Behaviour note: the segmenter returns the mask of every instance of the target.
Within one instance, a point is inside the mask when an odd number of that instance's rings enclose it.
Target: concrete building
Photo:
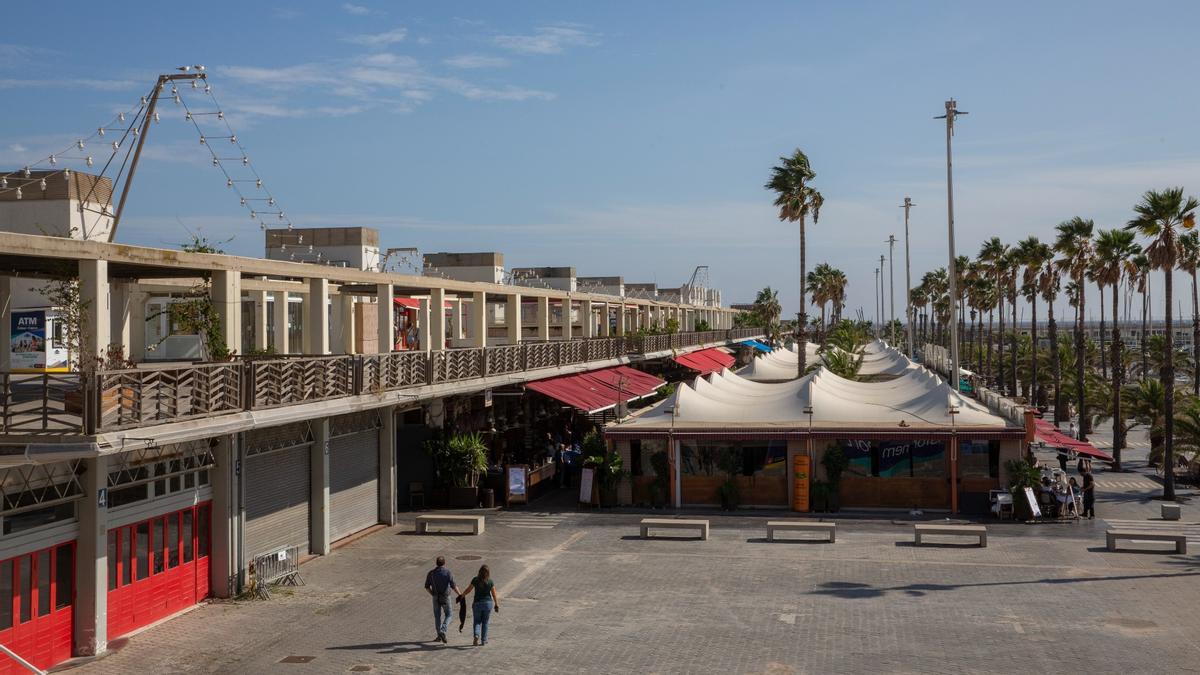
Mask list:
[[[495,252],[457,253],[440,252],[423,255],[424,275],[429,276],[439,276],[450,279],[498,284],[503,283],[504,271],[504,258],[502,253]]]
[[[381,258],[378,229],[364,227],[328,227],[314,228],[268,229],[266,233],[265,254],[266,259],[319,263],[365,270],[376,270],[380,267]]]
[[[734,311],[651,299],[495,283],[499,253],[451,259],[464,254],[434,254],[427,258],[444,271],[485,274],[486,280],[396,274],[369,269],[370,231],[356,227],[361,266],[347,253],[345,267],[185,252],[0,231],[0,344],[13,345],[13,288],[29,279],[44,283],[58,272],[78,281],[82,315],[79,352],[98,356],[115,347],[143,362],[151,339],[149,309],[154,298],[182,293],[210,304],[217,318],[206,335],[223,346],[273,347],[274,356],[227,360],[189,360],[112,368],[84,358],[85,372],[20,375],[0,371],[6,411],[0,423],[0,576],[10,574],[12,607],[48,602],[45,612],[17,613],[10,628],[0,627],[3,643],[45,668],[70,656],[103,653],[112,640],[211,596],[231,597],[250,583],[252,569],[261,583],[294,567],[301,556],[327,554],[334,542],[377,523],[394,523],[429,425],[442,418],[448,400],[522,383],[665,359],[755,336],[755,330],[731,330]],[[396,300],[413,301],[417,347],[396,352]],[[716,331],[641,336],[633,333],[671,316],[688,326],[699,315]],[[505,307],[500,322],[489,324],[489,307]]]
[[[578,290],[577,286],[576,271],[574,267],[526,267],[512,269],[512,281],[514,285],[534,287],[544,287],[571,292]]]
[[[576,280],[578,290],[621,297],[625,297],[626,291],[623,277],[617,276],[599,276],[597,277],[578,277]]]

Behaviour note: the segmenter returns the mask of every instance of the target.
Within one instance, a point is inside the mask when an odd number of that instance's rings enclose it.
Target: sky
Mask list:
[[[726,302],[747,302],[765,285],[778,290],[786,314],[798,309],[798,227],[779,220],[764,185],[778,157],[801,147],[811,159],[826,205],[808,229],[808,268],[827,261],[848,275],[848,311],[873,315],[875,274],[888,235],[897,235],[895,281],[898,316],[904,299],[903,197],[912,197],[911,264],[913,280],[947,260],[945,144],[944,100],[954,97],[963,111],[954,137],[956,241],[960,253],[974,255],[986,237],[1053,239],[1053,225],[1079,214],[1105,229],[1125,224],[1143,191],[1178,185],[1200,194],[1195,41],[1200,4],[1184,2],[836,3],[799,2],[409,3],[360,0],[352,3],[169,3],[150,12],[112,11],[90,2],[17,3],[0,24],[0,168],[20,168],[89,134],[149,92],[157,76],[185,64],[204,64],[214,100],[186,87],[180,93],[193,111],[213,110],[215,100],[286,218],[297,226],[368,226],[380,229],[383,247],[418,247],[422,252],[499,250],[508,266],[574,266],[580,274],[678,286],[703,264]],[[195,231],[234,254],[262,255],[263,235],[227,184],[182,108],[164,96],[116,238],[127,243],[175,248]],[[85,150],[105,158],[111,133]],[[211,114],[202,128],[219,135]]]

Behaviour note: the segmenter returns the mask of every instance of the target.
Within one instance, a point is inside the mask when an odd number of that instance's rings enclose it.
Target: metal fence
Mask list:
[[[257,556],[253,560],[251,570],[257,595],[263,599],[270,599],[270,587],[276,585],[289,585],[294,586],[305,585],[299,574],[300,549],[297,545],[288,548]]]
[[[719,331],[610,337],[531,342],[478,348],[399,352],[372,355],[263,357],[177,367],[125,369],[90,373],[0,374],[0,434],[54,434],[106,432],[250,410],[265,409],[370,393],[382,393],[406,388],[654,354],[758,336],[762,333],[754,328]]]

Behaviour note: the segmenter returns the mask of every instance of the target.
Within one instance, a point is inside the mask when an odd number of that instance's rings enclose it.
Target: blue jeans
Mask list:
[[[488,640],[488,627],[494,606],[491,598],[481,602],[477,601],[473,603],[472,607],[473,615],[473,626],[474,636],[480,639],[483,644],[486,644]]]
[[[435,623],[435,629],[439,635],[447,632],[448,627],[452,614],[451,606],[449,596],[433,596],[433,608]]]

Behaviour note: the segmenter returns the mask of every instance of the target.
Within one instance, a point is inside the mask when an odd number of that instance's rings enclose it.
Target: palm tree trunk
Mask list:
[[[1004,374],[1005,370],[1004,363],[1004,303],[1005,293],[1003,288],[1000,284],[1000,280],[997,276],[999,326],[998,345],[998,358],[996,376],[995,381],[1000,392],[1004,393],[1006,379]]]
[[[1087,441],[1086,421],[1087,417],[1085,391],[1085,359],[1084,320],[1085,314],[1086,296],[1084,285],[1083,273],[1081,271],[1077,276],[1076,283],[1078,291],[1075,342],[1076,355],[1075,368],[1077,411],[1079,417],[1078,432],[1078,440]]]
[[[1010,289],[1010,302],[1012,317],[1010,341],[1011,350],[1010,369],[1011,378],[1010,385],[1010,393],[1015,397],[1018,393],[1017,379],[1018,355],[1016,283],[1014,282]]]
[[[1029,399],[1036,408],[1040,403],[1039,396],[1038,347],[1036,293],[1030,297],[1031,307],[1031,349],[1030,353],[1031,363],[1031,395]]]
[[[1057,329],[1057,324],[1053,310],[1053,300],[1048,300],[1048,324],[1051,359],[1053,370],[1054,404],[1054,422],[1056,426],[1065,421],[1062,385],[1062,378]]]
[[[985,372],[989,378],[992,372],[993,359],[994,319],[994,309],[989,311],[989,319],[987,337],[987,366]]]
[[[802,214],[799,220],[800,240],[800,303],[799,322],[797,334],[798,352],[798,377],[802,377],[806,370],[806,349],[807,327],[806,300],[806,242],[805,219]]]
[[[1104,291],[1104,284],[1098,284],[1099,287],[1100,299],[1099,303],[1101,316],[1100,321],[1100,334],[1099,332],[1100,347],[1099,351],[1102,368],[1102,374],[1104,379],[1108,380],[1108,369],[1107,365],[1108,361],[1104,358],[1105,350],[1105,309],[1103,293]]]
[[[1193,335],[1193,362],[1192,366],[1193,370],[1193,395],[1200,396],[1200,299],[1198,299],[1197,278],[1197,270],[1191,272],[1192,283]]]
[[[1125,444],[1125,431],[1121,406],[1121,390],[1124,371],[1122,360],[1122,349],[1119,323],[1116,319],[1119,309],[1119,281],[1112,291],[1113,325],[1112,336],[1112,393],[1113,407],[1112,411],[1113,425],[1113,471],[1121,471],[1121,452]]]
[[[1173,294],[1173,268],[1166,268],[1164,272],[1164,299],[1165,303],[1164,320],[1165,337],[1164,344],[1164,361],[1161,375],[1164,393],[1164,480],[1163,500],[1175,501],[1174,468],[1174,440],[1173,436],[1174,424],[1174,360],[1172,304]]]
[[[1143,379],[1147,377],[1148,365],[1148,346],[1147,342],[1148,336],[1148,321],[1147,317],[1148,299],[1148,293],[1142,291],[1142,315],[1141,338],[1141,353],[1142,357],[1141,378]]]

